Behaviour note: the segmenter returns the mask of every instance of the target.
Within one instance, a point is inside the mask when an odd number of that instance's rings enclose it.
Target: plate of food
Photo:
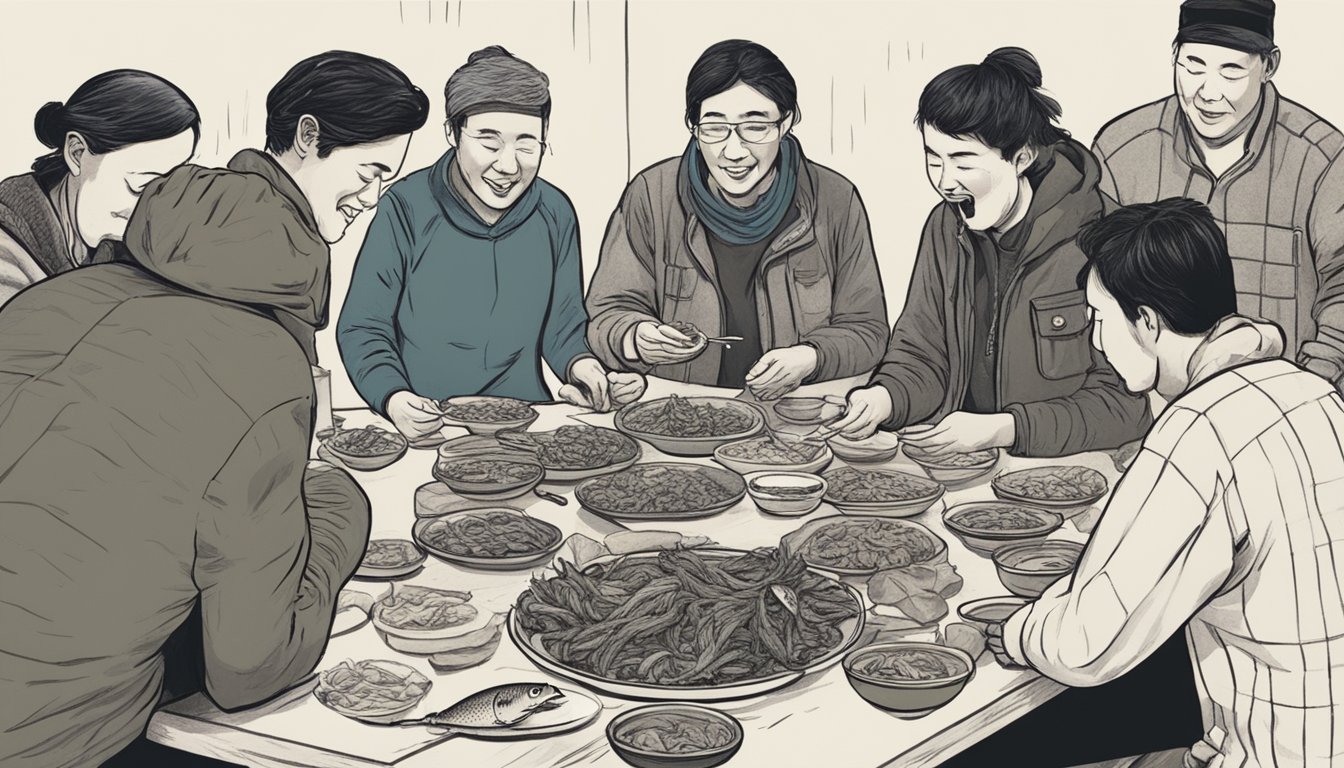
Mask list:
[[[769,433],[747,439],[724,444],[715,449],[713,453],[714,459],[730,469],[743,475],[761,471],[775,471],[817,473],[829,465],[835,456],[825,443],[801,442]]]
[[[368,579],[390,579],[403,577],[412,574],[422,566],[426,559],[426,553],[417,547],[413,541],[402,539],[375,539],[369,541],[366,551],[360,565],[355,574],[356,577]]]
[[[649,443],[662,452],[682,456],[709,456],[721,445],[750,437],[761,430],[766,422],[762,411],[750,404],[737,400],[719,397],[683,397],[673,395],[669,397],[629,404],[617,412],[614,418],[615,428],[626,434]]]
[[[493,434],[501,430],[524,429],[539,417],[539,412],[528,402],[512,398],[485,396],[463,396],[445,399],[438,404],[446,424],[464,427],[473,434],[482,435]]]
[[[989,501],[964,503],[951,508],[944,515],[944,526],[959,537],[970,550],[985,555],[991,555],[1000,548],[1011,544],[1041,540],[1062,526],[1063,517],[1055,512],[1013,502]]]
[[[911,517],[925,512],[944,495],[946,488],[941,484],[925,478],[895,470],[865,470],[846,467],[832,470],[823,475],[829,483],[826,500],[843,513],[892,517]]]
[[[478,610],[471,602],[473,596],[470,592],[438,589],[407,584],[394,590],[392,594],[376,603],[371,613],[372,623],[389,647],[402,653],[425,655],[448,652],[463,647],[476,647],[494,631],[492,624],[496,614]]]
[[[433,477],[446,485],[455,493],[465,498],[483,501],[502,500],[524,495],[539,485],[544,476],[544,467],[533,459],[520,456],[498,454],[455,458],[441,458],[437,460],[432,471]]]
[[[520,510],[505,507],[455,512],[435,518],[421,518],[413,526],[413,536],[420,545],[437,557],[453,564],[488,570],[508,570],[523,569],[549,559],[562,545],[564,536],[559,528],[547,522],[530,517]]]
[[[718,701],[755,697],[790,685],[809,673],[829,666],[856,642],[863,629],[864,605],[859,593],[836,577],[808,567],[799,556],[764,547],[751,552],[724,549],[678,550],[600,558],[579,569],[562,560],[555,575],[535,579],[517,600],[509,616],[509,634],[527,658],[543,670],[614,696],[643,700]]]
[[[964,483],[981,477],[993,470],[1000,457],[1000,449],[994,449],[952,454],[936,457],[908,443],[902,446],[902,450],[908,458],[923,469],[933,480],[943,483]]]
[[[495,439],[505,448],[528,452],[535,456],[544,468],[546,482],[573,482],[622,470],[636,463],[643,451],[634,439],[615,430],[585,425],[564,425],[555,430],[544,432],[501,431],[495,434]]]
[[[367,426],[360,429],[338,429],[323,441],[323,445],[347,467],[362,471],[373,471],[386,468],[404,456],[408,449],[408,441],[400,434],[374,426]]]
[[[997,475],[991,483],[995,495],[1004,500],[1030,504],[1055,511],[1067,517],[1074,513],[1082,512],[1102,499],[1109,491],[1108,483],[1104,475],[1093,469],[1081,466],[1054,466],[1033,468]]]
[[[908,566],[933,560],[947,550],[947,543],[923,525],[905,520],[881,517],[858,517],[833,515],[810,521],[796,532],[785,537],[785,548],[798,554],[811,566],[836,574],[852,576],[870,576],[883,570]]]
[[[744,737],[743,725],[733,715],[707,707],[680,703],[646,705],[620,713],[609,723],[606,733],[613,750],[627,763],[638,768],[713,768],[729,761],[740,750]]]
[[[364,660],[357,662],[345,661],[320,673],[314,696],[326,706],[347,717],[376,721],[401,715],[416,707],[427,695],[433,684],[427,677],[408,665],[399,662],[383,660]]]
[[[731,508],[746,496],[746,482],[739,474],[720,468],[682,462],[660,462],[635,465],[619,472],[585,480],[576,488],[575,495],[582,506],[604,517],[633,520],[688,519],[712,516]]]

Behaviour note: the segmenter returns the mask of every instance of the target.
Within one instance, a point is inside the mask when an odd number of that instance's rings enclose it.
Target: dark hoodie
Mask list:
[[[1009,452],[1021,456],[1054,456],[1114,448],[1144,436],[1152,416],[1146,398],[1128,393],[1119,378],[1091,345],[1084,292],[1077,288],[1077,277],[1086,260],[1075,241],[1080,226],[1102,214],[1098,163],[1082,144],[1069,139],[1052,147],[1054,161],[1037,184],[1027,217],[1003,238],[1013,247],[1013,263],[998,285],[997,318],[989,316],[993,332],[977,350],[973,307],[977,291],[973,237],[956,208],[944,202],[934,208],[925,225],[904,310],[895,325],[888,352],[872,379],[891,393],[894,415],[883,425],[887,430],[937,420],[964,407],[970,390],[975,356],[991,346],[994,379],[988,393],[995,401],[981,410],[1013,414],[1017,438]]]
[[[134,262],[94,266],[60,275],[20,293],[0,313],[0,605],[0,763],[6,766],[98,765],[141,735],[160,697],[164,674],[163,645],[197,605],[200,609],[205,691],[226,710],[260,702],[306,678],[325,651],[338,591],[359,563],[368,535],[368,501],[347,473],[308,460],[315,393],[304,347],[325,315],[329,256],[301,197],[281,169],[259,153],[244,152],[226,170],[184,166],[149,186],[129,224],[126,242]]]

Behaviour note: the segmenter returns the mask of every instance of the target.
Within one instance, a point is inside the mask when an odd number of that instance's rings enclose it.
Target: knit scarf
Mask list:
[[[734,245],[746,245],[759,242],[774,232],[783,219],[793,201],[796,189],[801,152],[796,139],[787,135],[781,143],[775,171],[777,175],[769,189],[750,207],[737,207],[709,187],[709,172],[695,139],[691,140],[682,160],[682,171],[689,180],[690,203],[699,219],[719,240]]]

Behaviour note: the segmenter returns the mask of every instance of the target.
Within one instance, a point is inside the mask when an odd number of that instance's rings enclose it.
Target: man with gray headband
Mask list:
[[[497,45],[476,52],[450,78],[445,89],[449,150],[438,162],[392,186],[383,198],[357,261],[338,327],[339,348],[353,383],[371,408],[387,416],[408,439],[429,442],[443,425],[435,400],[462,395],[498,395],[532,401],[551,400],[540,371],[542,358],[565,383],[558,395],[571,403],[604,410],[638,399],[645,387],[641,375],[608,373],[591,353],[585,340],[588,318],[583,304],[578,226],[574,208],[563,192],[538,177],[552,107],[547,76]]]

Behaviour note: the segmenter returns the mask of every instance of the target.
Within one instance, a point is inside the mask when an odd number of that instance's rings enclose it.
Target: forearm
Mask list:
[[[882,426],[886,429],[893,430],[924,421],[934,416],[943,406],[948,384],[946,370],[932,362],[931,356],[897,339],[871,378],[871,384],[883,386],[892,397],[892,415]]]
[[[888,330],[885,317],[859,319],[837,323],[817,329],[803,336],[802,341],[816,348],[818,360],[816,369],[807,381],[825,381],[853,376],[872,371],[880,361],[888,342]]]

